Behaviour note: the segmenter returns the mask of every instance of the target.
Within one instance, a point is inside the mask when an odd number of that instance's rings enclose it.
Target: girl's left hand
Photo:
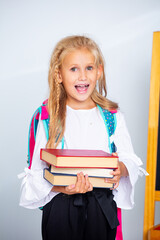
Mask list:
[[[115,171],[113,171],[109,174],[113,175],[113,178],[109,179],[111,178],[105,178],[105,182],[112,183],[114,183],[114,188],[113,186],[112,190],[116,189],[119,185],[120,178],[123,176],[128,176],[128,171],[124,163],[122,162],[118,162],[118,166],[116,170],[115,168]],[[118,155],[116,154],[115,154],[113,155]]]

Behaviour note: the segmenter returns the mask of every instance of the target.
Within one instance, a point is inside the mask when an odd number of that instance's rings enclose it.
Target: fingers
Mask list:
[[[76,187],[77,193],[85,193],[86,192],[85,189],[85,178],[83,174],[84,173],[78,173],[77,176],[77,186]]]
[[[86,183],[86,191],[92,191],[93,190],[93,186],[92,185],[89,181],[88,175],[85,175]]]
[[[74,194],[81,193],[85,193],[89,191],[92,191],[93,189],[93,187],[89,181],[88,175],[86,175],[84,176],[82,172],[80,173],[78,173],[77,176],[77,181],[75,185],[73,184],[74,185],[70,185],[66,187],[65,188],[67,194]]]
[[[63,193],[70,194],[74,194],[75,184],[71,185],[65,187],[65,192]]]
[[[111,154],[114,156],[118,156],[119,155],[115,152]]]
[[[118,176],[120,178],[121,177],[121,173],[119,168],[115,169],[117,170],[111,172],[110,174],[114,176]]]
[[[114,184],[113,188],[110,189],[112,190],[116,189],[119,185],[119,182],[118,182]]]
[[[88,191],[93,191],[93,187],[91,183],[88,189]]]
[[[87,173],[84,177],[83,173],[79,173],[81,174],[77,174],[77,187],[78,185],[77,189],[77,193],[85,193],[89,191],[92,191],[93,189],[92,185],[90,184],[89,179]]]
[[[118,168],[115,170],[110,172],[110,174],[114,177],[112,178],[106,178],[105,181],[106,182],[114,184],[114,187],[111,189],[113,190],[117,188],[118,187],[121,176],[121,173],[120,168],[118,163]]]
[[[112,190],[116,189],[119,185],[119,180],[121,179],[117,177],[113,177],[112,179],[107,178],[106,177],[105,182],[113,184],[113,188],[110,189]]]

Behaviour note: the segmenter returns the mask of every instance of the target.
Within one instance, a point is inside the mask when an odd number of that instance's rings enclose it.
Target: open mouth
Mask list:
[[[75,87],[79,94],[80,93],[86,93],[89,87],[89,84],[79,84],[75,85]]]

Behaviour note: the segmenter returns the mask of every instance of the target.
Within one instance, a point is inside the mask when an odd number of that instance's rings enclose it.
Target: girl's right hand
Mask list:
[[[69,195],[81,193],[85,193],[89,191],[92,191],[93,189],[93,187],[91,183],[89,182],[88,175],[86,175],[84,176],[82,172],[77,174],[77,180],[76,184],[67,186],[65,187],[58,186],[54,186],[52,189],[52,191],[61,192]]]
[[[89,181],[88,176],[89,175],[85,175],[85,177],[82,172],[80,173],[78,173],[77,176],[77,181],[75,185],[70,185],[65,187],[65,189],[67,192],[67,194],[72,194],[85,193],[89,191],[92,191],[93,189],[93,187]]]

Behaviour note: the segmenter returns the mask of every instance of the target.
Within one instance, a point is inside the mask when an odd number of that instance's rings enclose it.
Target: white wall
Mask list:
[[[0,229],[0,239],[5,240],[17,240],[21,239],[26,240],[30,239],[37,240],[41,239],[41,211],[24,209],[18,206],[19,196],[20,182],[17,178],[17,174],[23,171],[26,165],[27,153],[27,138],[29,122],[32,114],[36,107],[46,98],[48,93],[47,78],[48,69],[51,52],[56,42],[65,36],[75,34],[86,34],[97,42],[101,48],[106,60],[106,71],[108,91],[108,96],[114,101],[118,102],[122,111],[125,115],[127,123],[132,139],[135,151],[141,158],[145,166],[146,162],[148,119],[149,92],[152,46],[152,37],[154,31],[160,30],[160,0],[139,0],[131,1],[123,0],[119,1],[99,0],[83,0],[79,1],[71,0],[66,1],[62,0],[57,1],[51,0],[20,1],[16,0],[0,0],[0,93],[1,113],[0,122],[1,144],[1,155],[0,194],[1,198],[0,215],[1,220]],[[128,211],[123,211],[123,224],[124,240],[142,240],[143,230],[144,194],[145,178],[140,178],[136,186],[135,197],[135,209]]]

